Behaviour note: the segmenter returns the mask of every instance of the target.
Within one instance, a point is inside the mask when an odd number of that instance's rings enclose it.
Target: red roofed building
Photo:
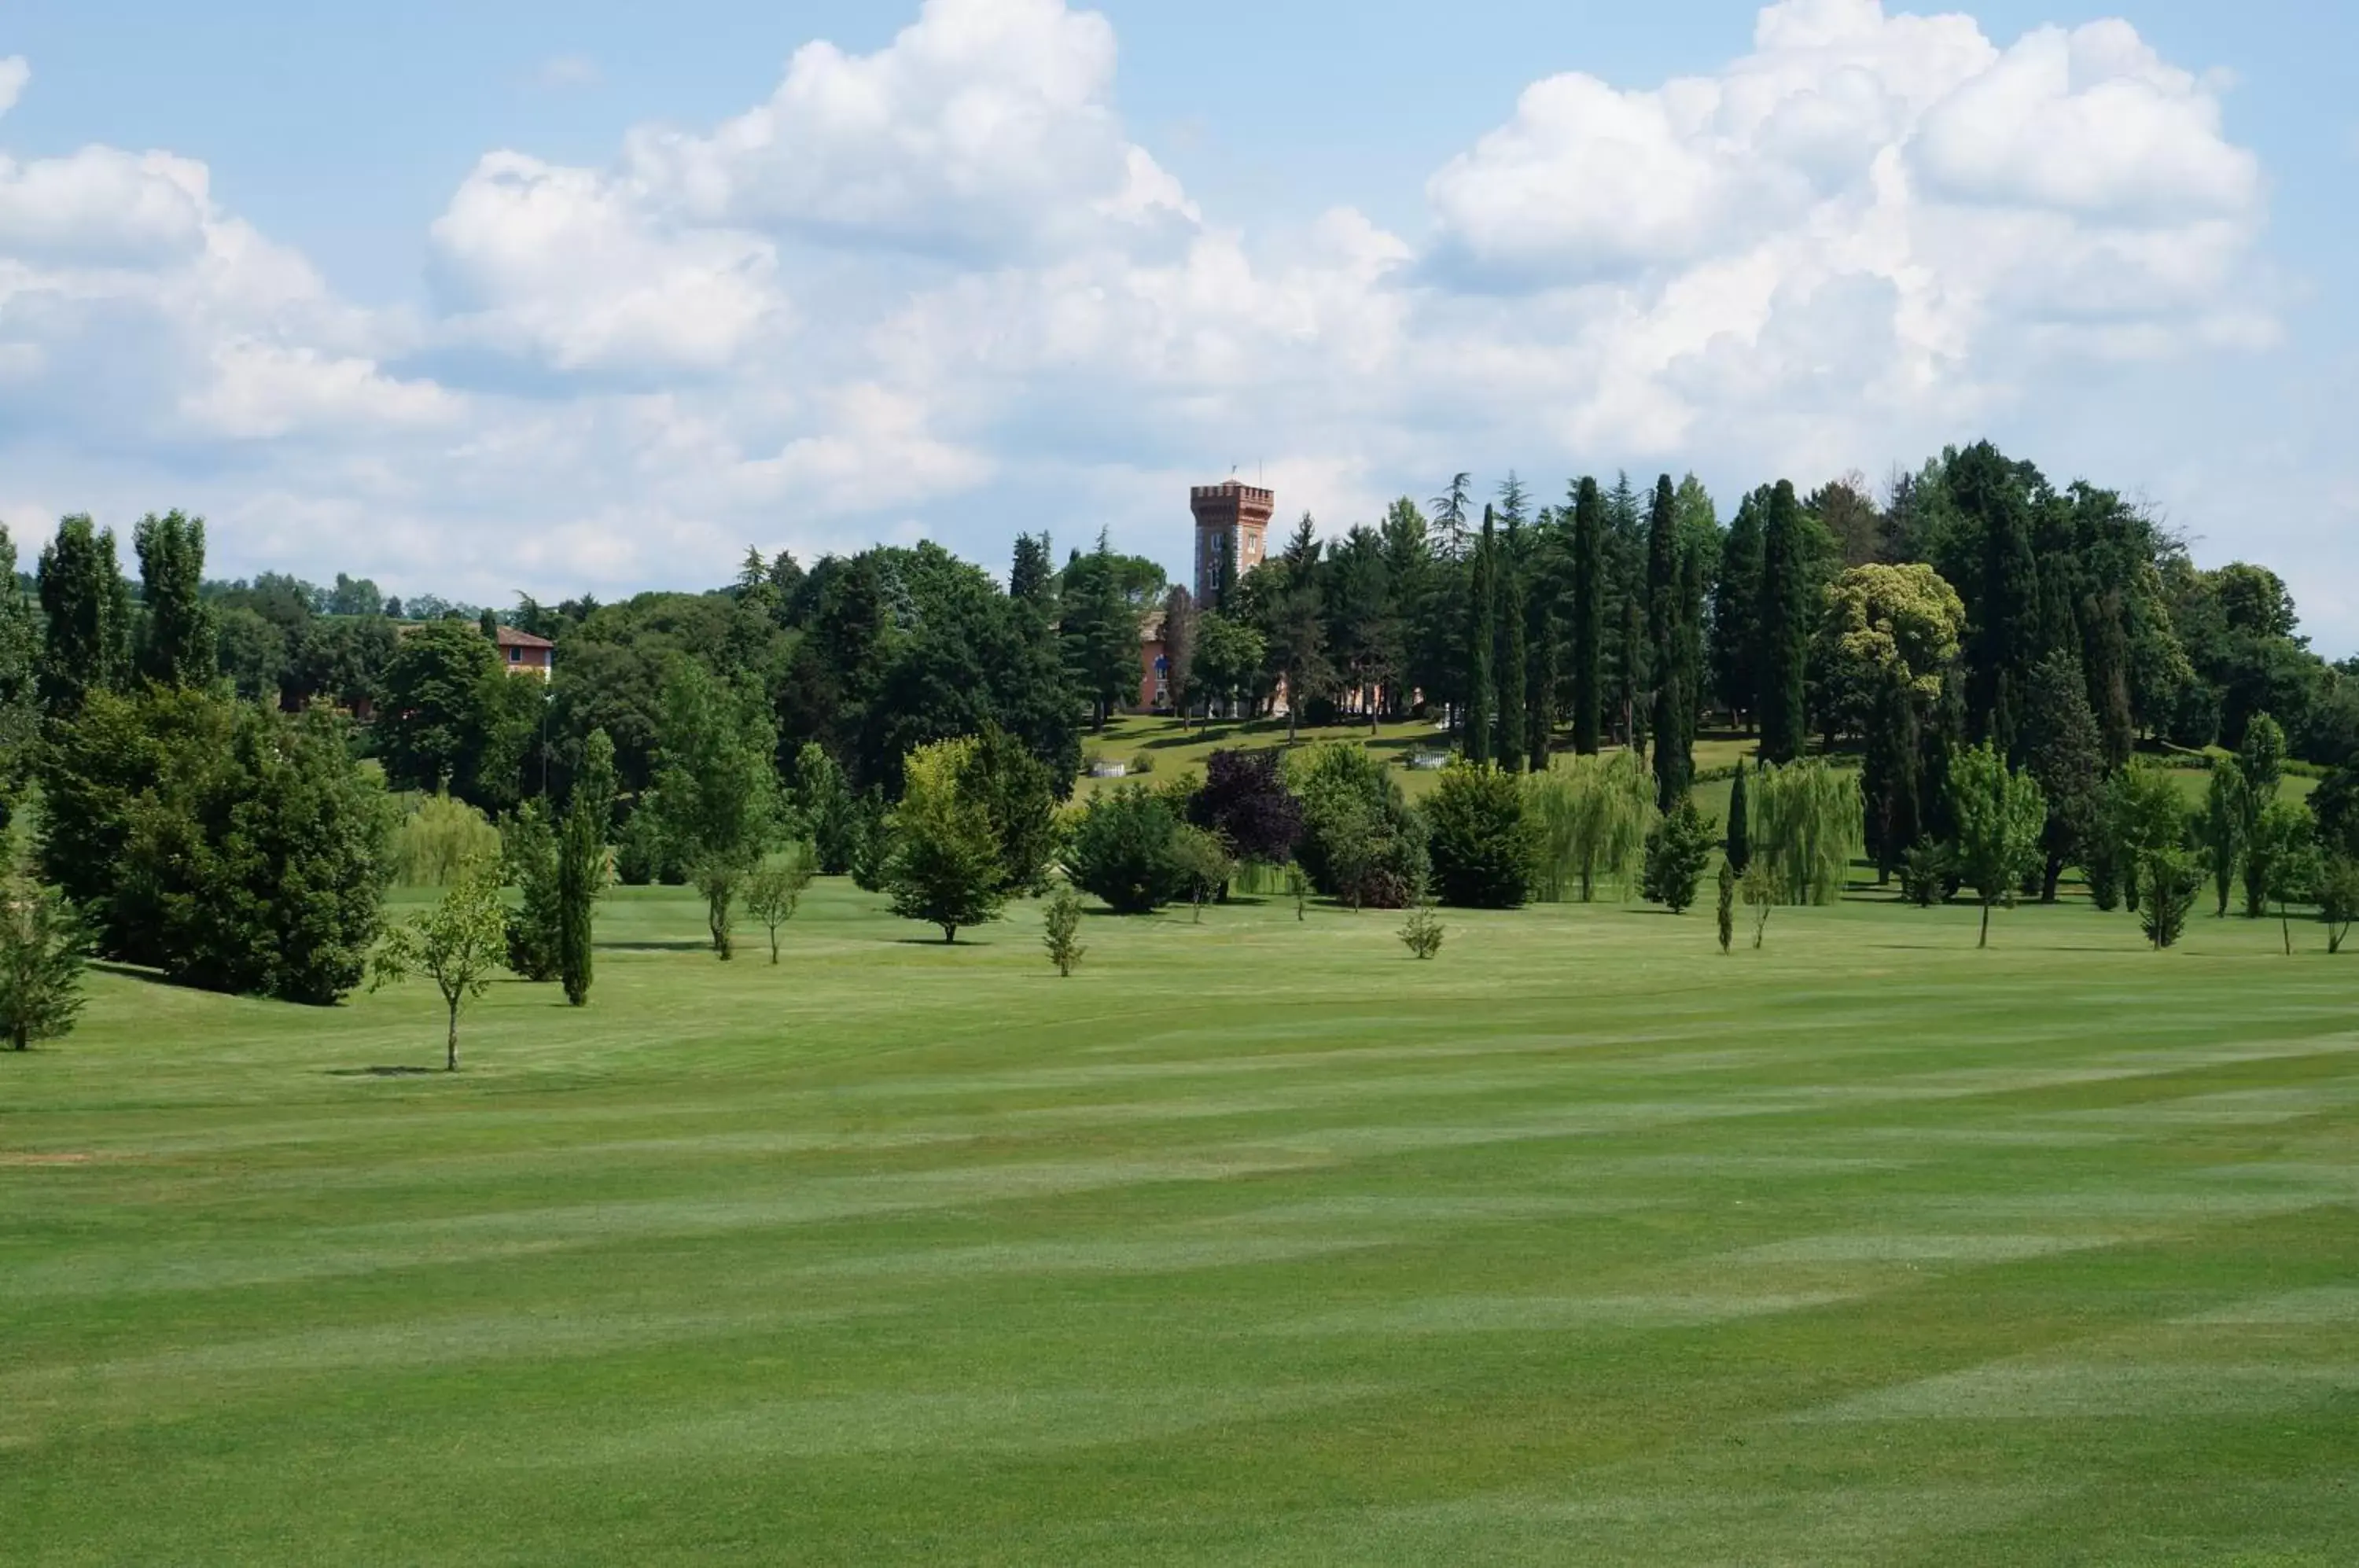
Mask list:
[[[546,681],[553,676],[553,642],[502,624],[496,629],[495,640],[500,657],[511,675],[533,675]]]

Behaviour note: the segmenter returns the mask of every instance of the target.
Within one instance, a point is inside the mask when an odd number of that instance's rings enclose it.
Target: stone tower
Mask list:
[[[1234,548],[1236,576],[1243,577],[1264,560],[1267,527],[1274,511],[1274,492],[1231,479],[1216,485],[1191,487],[1190,501],[1196,529],[1194,591],[1197,604],[1210,608],[1217,593],[1221,574],[1221,553],[1223,539]]]

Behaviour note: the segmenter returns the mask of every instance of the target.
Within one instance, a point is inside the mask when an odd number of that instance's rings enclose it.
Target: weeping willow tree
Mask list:
[[[1788,901],[1798,904],[1832,905],[1840,898],[1852,861],[1864,848],[1864,811],[1858,774],[1832,768],[1821,759],[1805,759],[1780,766],[1764,765],[1756,774],[1749,802],[1749,836],[1753,858],[1771,861]]]
[[[1526,784],[1527,815],[1538,824],[1540,849],[1537,884],[1539,899],[1557,903],[1576,896],[1583,902],[1593,901],[1600,882],[1612,882],[1625,898],[1635,880],[1646,837],[1656,815],[1654,783],[1647,767],[1635,753],[1625,751],[1607,755],[1575,756],[1560,768],[1529,776]]]

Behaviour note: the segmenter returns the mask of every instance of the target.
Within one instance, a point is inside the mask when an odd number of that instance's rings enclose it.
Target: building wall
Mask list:
[[[1264,561],[1267,527],[1274,511],[1274,492],[1232,480],[1221,484],[1191,488],[1190,504],[1196,525],[1195,595],[1199,604],[1212,605],[1219,583],[1222,540],[1226,538],[1234,550],[1237,575],[1241,578]]]

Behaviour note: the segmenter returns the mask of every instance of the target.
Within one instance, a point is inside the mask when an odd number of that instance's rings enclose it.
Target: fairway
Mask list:
[[[603,908],[597,990],[578,1012],[552,986],[498,983],[466,1024],[461,1074],[439,1074],[440,1002],[419,985],[318,1012],[99,975],[80,1031],[0,1066],[0,1557],[10,1563],[2348,1563],[2359,1525],[2359,959],[2325,957],[2317,928],[2196,917],[2180,951],[2147,952],[2132,920],[2073,907],[2001,911],[1981,953],[1972,908],[1778,909],[1763,950],[1717,954],[1710,917],[1612,904],[1446,916],[1440,958],[1410,962],[1390,916],[1270,902],[1084,925],[1087,962],[1068,980],[1042,962],[1034,906],[947,949],[838,879],[816,885],[775,969],[752,930],[728,966],[701,951],[701,907],[684,890],[622,889]]]

